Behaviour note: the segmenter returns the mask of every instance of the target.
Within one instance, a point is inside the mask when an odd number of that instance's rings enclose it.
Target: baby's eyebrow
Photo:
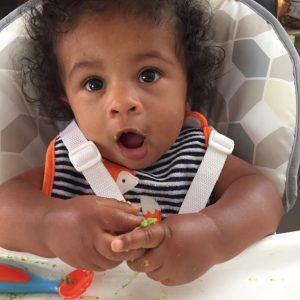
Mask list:
[[[102,66],[104,64],[100,61],[96,60],[82,60],[84,61],[79,61],[74,64],[71,69],[68,75],[69,79],[70,78],[79,70],[94,68],[97,68]]]
[[[71,68],[71,69],[67,75],[68,78],[71,78],[78,71],[86,69],[96,68],[103,67],[103,62],[100,60],[78,60]],[[134,56],[134,60],[137,61],[142,61],[148,59],[158,59],[163,61],[168,64],[173,66],[174,62],[159,51],[154,50],[150,50],[145,52],[139,53]]]
[[[174,65],[174,63],[166,57],[159,51],[153,50],[149,50],[149,51],[141,53],[137,55],[136,55],[135,59],[138,61],[145,59],[149,59],[153,58],[162,60],[167,63],[171,65]]]

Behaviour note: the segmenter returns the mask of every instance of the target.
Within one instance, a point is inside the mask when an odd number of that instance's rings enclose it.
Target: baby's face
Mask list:
[[[187,98],[187,91],[186,70],[175,51],[175,39],[173,30],[168,25],[152,26],[140,19],[129,18],[125,19],[120,16],[108,17],[90,14],[84,14],[73,30],[63,35],[57,44],[56,50],[62,73],[62,78],[68,102],[72,109],[79,126],[87,138],[95,142],[103,157],[130,168],[141,169],[151,165],[157,160],[169,149],[176,139],[182,126],[186,110]]]

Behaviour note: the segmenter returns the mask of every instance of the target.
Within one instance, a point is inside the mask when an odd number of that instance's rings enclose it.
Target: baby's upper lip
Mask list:
[[[134,128],[128,128],[120,130],[119,130],[115,136],[115,141],[118,141],[123,134],[130,133],[134,133],[139,135],[145,138],[146,136],[146,134],[139,130]]]

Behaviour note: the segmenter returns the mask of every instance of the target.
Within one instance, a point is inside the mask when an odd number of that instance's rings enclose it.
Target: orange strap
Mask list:
[[[53,186],[55,170],[55,138],[54,138],[49,145],[46,154],[46,158],[44,170],[44,174],[42,190],[45,195],[50,196],[51,196]]]
[[[208,145],[209,137],[211,132],[213,128],[212,127],[208,125],[207,118],[206,120],[205,116],[198,112],[191,112],[187,113],[186,117],[192,116],[193,117],[200,121],[202,129],[204,134],[206,145],[207,147]]]

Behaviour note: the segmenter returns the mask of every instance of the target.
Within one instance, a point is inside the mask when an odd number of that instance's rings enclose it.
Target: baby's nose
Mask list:
[[[141,104],[139,100],[137,99],[137,95],[133,95],[135,94],[123,89],[123,91],[122,92],[114,93],[112,98],[111,96],[110,111],[110,115],[114,117],[115,116],[120,115],[135,114],[140,112],[141,108]]]
[[[118,103],[113,103],[115,104],[111,107],[110,112],[112,115],[123,114],[132,113],[136,112],[137,108],[137,104],[135,103],[131,103],[128,101],[118,101]]]

